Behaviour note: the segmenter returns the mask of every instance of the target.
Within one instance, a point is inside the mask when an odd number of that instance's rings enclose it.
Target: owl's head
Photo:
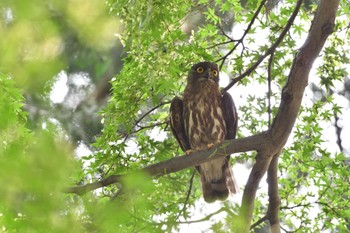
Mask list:
[[[201,62],[192,66],[188,76],[188,81],[191,82],[196,82],[206,80],[212,81],[216,83],[217,85],[219,82],[219,68],[217,64],[209,62]]]

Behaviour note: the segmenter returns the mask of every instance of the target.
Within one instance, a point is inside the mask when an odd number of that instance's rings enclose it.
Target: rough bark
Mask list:
[[[244,223],[237,232],[249,232],[250,223],[252,218],[255,197],[257,188],[261,179],[266,172],[270,164],[272,157],[280,152],[285,144],[291,132],[297,117],[300,107],[305,88],[307,86],[309,73],[315,60],[323,47],[327,38],[333,31],[336,14],[339,4],[339,0],[322,0],[320,1],[307,38],[305,42],[295,57],[291,70],[286,83],[282,91],[281,97],[281,101],[278,112],[270,128],[266,133],[266,138],[264,142],[265,147],[260,149],[249,178],[243,195],[240,216],[240,222]]]

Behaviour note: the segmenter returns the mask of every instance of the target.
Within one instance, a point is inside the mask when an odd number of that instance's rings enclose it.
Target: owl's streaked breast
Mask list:
[[[189,140],[192,149],[199,150],[207,148],[207,144],[219,144],[225,139],[226,131],[226,127],[221,107],[221,95],[217,85],[209,81],[200,81],[196,87],[190,86],[185,90],[184,99],[184,114],[186,135]]]

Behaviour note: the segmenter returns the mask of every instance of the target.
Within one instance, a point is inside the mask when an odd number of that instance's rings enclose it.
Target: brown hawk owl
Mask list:
[[[193,65],[188,75],[188,82],[184,92],[183,100],[177,97],[172,100],[170,111],[170,123],[173,133],[182,149],[187,154],[191,152],[206,149],[221,143],[226,139],[234,139],[236,134],[238,116],[232,97],[227,93],[221,94],[219,87],[219,68],[215,63],[207,62],[202,62]],[[203,163],[196,167],[200,174],[202,184],[203,196],[206,202],[213,202],[216,200],[225,200],[230,192],[236,194],[236,185],[229,162],[230,155]]]

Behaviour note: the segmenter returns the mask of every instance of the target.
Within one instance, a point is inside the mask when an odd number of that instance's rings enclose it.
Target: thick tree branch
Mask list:
[[[249,232],[251,221],[253,214],[254,206],[254,202],[257,190],[260,182],[267,170],[269,165],[272,158],[269,153],[263,152],[259,152],[256,158],[256,162],[253,167],[250,174],[243,194],[241,207],[238,220],[236,224],[237,232]]]
[[[329,34],[333,32],[334,22],[337,9],[339,4],[339,0],[320,0],[318,8],[309,32],[308,37],[296,56],[286,83],[283,89],[282,94],[281,101],[278,112],[269,130],[259,134],[245,138],[227,141],[224,144],[206,151],[201,151],[194,153],[189,156],[179,156],[144,168],[138,171],[144,172],[151,176],[160,176],[172,173],[186,168],[195,166],[215,158],[229,154],[254,150],[258,152],[255,163],[253,167],[243,194],[241,210],[237,220],[240,224],[237,233],[249,232],[249,227],[251,222],[254,206],[254,201],[260,181],[268,169],[273,156],[279,153],[285,144],[291,132],[298,114],[305,88],[308,82],[308,75],[314,61],[319,54]],[[76,187],[67,188],[65,191],[69,193],[75,193],[81,195],[89,191],[115,183],[120,182],[123,175],[113,175],[98,182]],[[272,53],[275,48],[271,47],[267,53]],[[297,10],[295,10],[292,17],[295,17]],[[276,46],[281,42],[278,40]],[[299,0],[297,4],[302,2]],[[284,37],[280,36],[280,40]],[[230,88],[229,85],[226,90]]]
[[[268,209],[266,215],[250,226],[250,230],[256,227],[262,223],[267,220],[269,220],[271,233],[280,233],[280,226],[278,214],[280,209],[280,199],[278,189],[278,180],[277,176],[278,166],[278,160],[279,154],[276,154],[271,161],[267,172],[268,193],[269,197],[269,202]]]
[[[298,114],[305,88],[308,83],[308,76],[314,61],[318,56],[327,38],[333,31],[337,8],[339,4],[339,0],[321,0],[319,5],[307,38],[304,44],[300,49],[294,60],[292,67],[285,86],[283,88],[281,101],[278,112],[272,124],[271,130],[272,142],[278,142],[279,146],[276,147],[276,153],[281,150],[288,138]]]
[[[270,56],[268,64],[268,91],[267,95],[268,101],[268,125],[269,129],[271,125],[271,94],[272,90],[271,92],[272,73],[272,69],[273,63],[274,54],[273,52]]]
[[[267,214],[268,219],[270,223],[272,233],[280,233],[280,226],[279,215],[280,199],[278,185],[278,175],[277,177],[278,169],[278,163],[279,153],[275,155],[274,156],[269,166],[267,174],[268,192],[269,200],[269,204]]]
[[[314,61],[319,54],[327,38],[333,31],[335,18],[339,3],[339,0],[321,0],[319,4],[307,38],[304,44],[299,51],[295,58],[289,75],[286,83],[283,89],[281,101],[278,112],[267,134],[268,139],[266,141],[269,145],[267,150],[259,152],[249,178],[243,195],[240,216],[240,222],[246,224],[239,232],[249,232],[249,228],[252,217],[255,196],[260,181],[269,166],[272,156],[279,153],[285,144],[291,132],[298,114],[305,88],[308,82],[308,76]]]
[[[215,147],[209,150],[200,151],[193,153],[188,156],[186,155],[175,157],[171,159],[154,164],[134,172],[144,172],[150,176],[161,176],[172,173],[191,167],[198,165],[204,162],[221,156],[225,156],[229,154],[240,152],[256,150],[264,148],[265,140],[265,132],[257,135],[240,139],[230,140],[226,141],[221,145],[219,147]],[[116,183],[120,182],[124,175],[118,174],[120,175],[112,175],[102,180],[92,183],[80,186],[66,188],[65,193],[74,193],[79,195],[83,195],[87,192]]]
[[[276,154],[271,161],[267,171],[268,194],[269,196],[269,204],[268,209],[266,215],[250,226],[250,229],[252,229],[259,225],[263,222],[267,220],[269,220],[270,225],[271,233],[280,233],[280,226],[278,214],[279,213],[280,199],[278,191],[278,180],[277,176],[278,166],[278,160],[279,154]]]

